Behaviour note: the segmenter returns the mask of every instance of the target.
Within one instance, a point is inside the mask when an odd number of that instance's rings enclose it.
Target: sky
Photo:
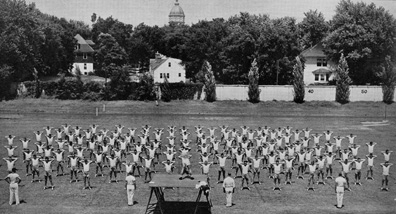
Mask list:
[[[168,16],[170,11],[175,4],[175,0],[26,0],[28,3],[35,2],[37,8],[42,12],[68,19],[81,20],[91,25],[91,15],[94,13],[103,18],[112,17],[127,24],[131,24],[135,27],[142,22],[151,26],[158,25],[160,27],[168,23]],[[196,23],[200,20],[211,20],[214,18],[222,18],[226,19],[241,12],[247,12],[251,14],[267,14],[272,18],[276,18],[288,16],[293,17],[300,21],[304,18],[304,13],[312,9],[323,13],[327,21],[330,20],[335,13],[336,6],[340,0],[179,0],[180,5],[184,11],[185,15],[185,23],[189,25]],[[372,2],[379,6],[383,7],[396,17],[396,0],[358,0],[368,3]]]

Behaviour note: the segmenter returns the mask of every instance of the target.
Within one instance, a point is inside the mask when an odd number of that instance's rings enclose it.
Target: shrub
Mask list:
[[[341,54],[341,59],[340,57],[339,63],[336,69],[336,73],[335,77],[336,81],[336,101],[342,104],[348,103],[349,102],[349,98],[350,92],[349,85],[351,82],[351,80],[349,76],[349,70],[347,62],[343,54]]]
[[[165,102],[170,102],[171,100],[171,93],[168,79],[167,78],[165,74],[164,76],[164,83],[160,85],[161,95],[161,99]]]
[[[108,84],[109,88],[108,92],[109,92],[108,98],[111,100],[126,100],[128,97],[130,93],[130,80],[128,72],[126,68],[124,67],[125,68],[118,67],[117,69],[113,69],[112,73],[110,77],[110,83]]]
[[[206,95],[205,100],[209,102],[213,102],[216,101],[216,88],[215,79],[211,66],[209,62],[205,60],[201,69],[202,72],[205,78],[204,84],[205,88],[205,91]]]
[[[59,86],[56,92],[55,98],[63,100],[71,100],[80,99],[82,95],[83,91],[83,83],[77,80],[68,80],[66,81],[60,81],[58,82]]]
[[[253,103],[257,103],[260,102],[260,93],[261,91],[258,84],[259,76],[257,64],[256,60],[255,58],[251,65],[251,68],[248,75],[249,83],[248,89],[248,93],[249,101]]]
[[[293,68],[293,79],[294,97],[294,102],[298,103],[302,103],[304,102],[305,92],[305,87],[303,77],[303,66],[301,61],[299,57],[297,55],[296,59],[296,63]]]
[[[153,78],[150,73],[145,73],[141,78],[140,82],[138,86],[134,92],[127,98],[133,98],[133,100],[141,100],[139,101],[148,100],[155,100],[156,96],[155,97],[154,82]]]
[[[389,104],[394,102],[394,93],[396,82],[396,69],[393,64],[389,55],[385,59],[385,63],[382,68],[377,74],[381,81],[382,85],[383,98],[383,102]]]

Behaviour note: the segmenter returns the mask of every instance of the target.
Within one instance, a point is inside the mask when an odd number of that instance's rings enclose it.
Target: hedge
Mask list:
[[[195,94],[198,94],[198,98],[199,100],[201,95],[203,84],[199,83],[168,83],[168,90],[167,88],[171,100],[190,100],[194,99]],[[164,84],[160,84],[161,90],[162,90],[164,86]]]

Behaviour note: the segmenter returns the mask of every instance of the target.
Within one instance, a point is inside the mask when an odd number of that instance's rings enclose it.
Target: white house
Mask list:
[[[94,66],[93,68],[94,60],[94,50],[91,46],[95,44],[90,40],[85,40],[81,35],[77,34],[74,38],[78,41],[77,42],[74,53],[75,53],[75,59],[73,64],[72,73],[76,75],[76,71],[77,67],[80,69],[81,75],[87,75],[94,72]]]
[[[322,43],[319,43],[314,46],[310,48],[303,51],[302,54],[306,59],[304,73],[304,82],[306,85],[317,84],[325,84],[334,78],[333,70],[335,63],[326,59],[326,55],[323,51]]]
[[[154,83],[163,83],[165,78],[166,77],[170,83],[181,82],[186,82],[186,72],[184,66],[181,64],[182,60],[165,56],[157,52],[155,55],[155,59],[150,59],[150,64],[149,71],[151,75],[152,75],[154,79]]]

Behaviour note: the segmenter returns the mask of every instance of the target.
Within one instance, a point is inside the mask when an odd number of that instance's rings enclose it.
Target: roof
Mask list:
[[[324,73],[332,73],[333,71],[329,69],[324,68],[320,68],[311,72],[315,74]]]
[[[323,49],[324,49],[322,43],[319,43],[310,48],[305,50],[301,53],[304,57],[326,57],[325,52],[324,54]]]
[[[84,40],[88,43],[87,44],[91,45],[95,45],[95,43],[91,40]]]
[[[80,49],[79,49],[75,51],[80,52],[89,53],[94,52],[93,48],[90,45],[90,43],[95,44],[90,40],[85,40],[81,35],[77,34],[74,38],[77,40],[77,44],[81,45],[80,46]]]
[[[183,10],[179,5],[178,0],[176,0],[175,4],[171,10],[169,16],[178,16],[185,17],[184,11]]]
[[[150,59],[150,67],[152,71],[156,70],[159,66],[165,62],[168,58],[164,58],[160,59]]]

